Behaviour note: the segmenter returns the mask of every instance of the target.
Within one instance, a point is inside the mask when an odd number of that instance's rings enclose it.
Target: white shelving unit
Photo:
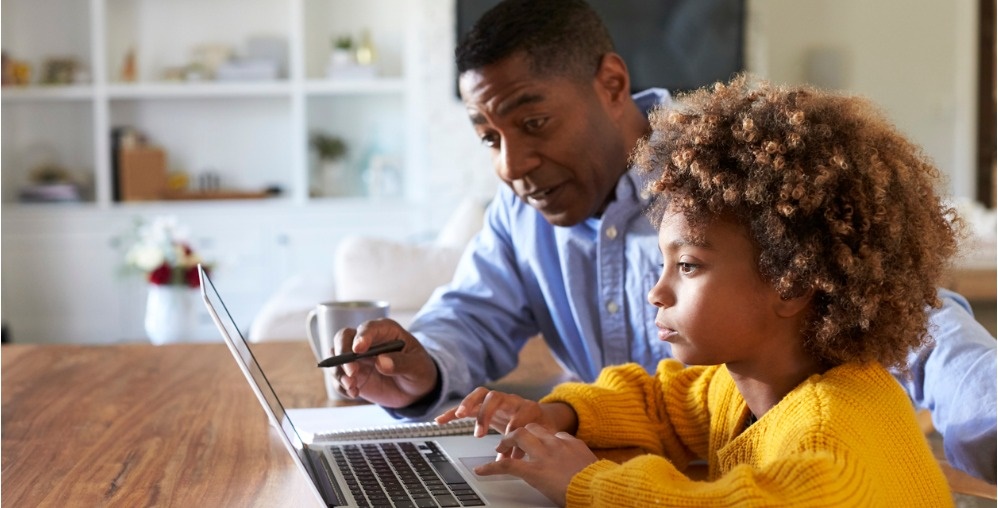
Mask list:
[[[426,233],[439,213],[428,210],[422,175],[426,166],[414,144],[421,125],[411,96],[419,59],[412,55],[411,1],[395,0],[3,0],[1,17],[3,50],[9,57],[32,64],[31,86],[4,86],[0,188],[3,235],[2,261],[3,319],[15,341],[111,343],[143,339],[144,284],[119,276],[123,261],[118,238],[138,216],[174,215],[193,230],[196,244],[217,266],[214,277],[241,326],[247,326],[262,303],[285,278],[300,272],[331,270],[333,249],[345,235],[356,233],[407,239]],[[119,202],[114,200],[110,140],[113,127],[133,126],[167,152],[169,170],[186,172],[194,182],[206,170],[220,175],[223,187],[235,190],[282,189],[277,197],[249,200]],[[254,36],[275,39],[285,43],[286,70],[276,81],[169,81],[162,78],[167,69],[189,63],[196,48],[206,44],[227,46],[240,53]],[[340,136],[348,143],[347,167],[360,173],[374,157],[398,172],[398,195],[378,196],[362,191],[346,197],[313,196],[315,161],[307,141],[314,130]],[[19,190],[30,182],[32,170],[45,162],[59,164],[91,189],[79,203],[20,203]],[[364,79],[328,79],[325,72],[333,37],[358,36],[368,29],[376,52],[377,77]],[[88,71],[89,79],[72,85],[36,85],[47,58],[71,57]],[[123,82],[121,68],[129,51],[134,51],[137,80]],[[216,336],[206,320],[203,338]]]
[[[312,160],[307,139],[311,131],[325,131],[346,140],[351,170],[362,172],[374,151],[394,162],[403,198],[418,194],[407,187],[409,170],[418,167],[406,138],[408,116],[405,53],[409,3],[402,0],[351,1],[343,0],[182,0],[167,2],[152,0],[6,0],[3,5],[3,48],[11,57],[32,63],[36,83],[46,58],[69,55],[89,71],[90,82],[76,85],[34,85],[3,88],[2,98],[8,117],[3,129],[3,204],[16,204],[18,189],[28,183],[31,169],[44,161],[58,163],[92,186],[93,193],[85,200],[99,207],[114,207],[109,146],[112,127],[134,126],[167,151],[170,169],[195,176],[208,170],[219,174],[224,185],[245,191],[275,186],[282,190],[281,199],[304,204],[310,199]],[[227,47],[237,56],[253,37],[279,41],[286,46],[284,72],[276,81],[214,81],[172,82],[163,79],[167,70],[191,63],[198,48],[208,45]],[[327,79],[326,70],[332,38],[348,34],[356,40],[364,29],[370,32],[377,54],[377,77],[366,79]],[[130,51],[135,55],[137,81],[124,83],[121,70]],[[59,30],[38,29],[55,25]]]

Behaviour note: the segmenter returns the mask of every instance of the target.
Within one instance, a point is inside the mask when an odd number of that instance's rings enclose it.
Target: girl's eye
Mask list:
[[[678,262],[677,265],[681,274],[688,275],[692,274],[697,269],[698,265],[692,263],[684,262]]]

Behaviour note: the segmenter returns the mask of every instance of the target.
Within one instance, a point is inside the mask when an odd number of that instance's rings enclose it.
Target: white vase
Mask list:
[[[151,342],[156,345],[191,341],[194,329],[193,304],[197,291],[189,287],[180,285],[161,285],[151,284],[149,288],[145,319],[145,330]]]

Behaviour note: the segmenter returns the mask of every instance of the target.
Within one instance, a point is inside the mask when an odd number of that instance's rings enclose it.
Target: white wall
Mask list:
[[[837,56],[840,70],[831,84],[866,96],[883,107],[887,116],[926,151],[949,178],[949,192],[955,196],[972,198],[975,194],[976,49],[977,23],[975,0],[748,0],[746,60],[749,71],[779,82],[807,82],[809,55],[831,55],[833,71]],[[426,173],[445,202],[463,193],[491,195],[498,181],[492,171],[487,150],[479,146],[454,91],[454,0],[419,0],[417,47],[421,62],[417,72],[421,113],[428,122],[420,134],[425,144]]]
[[[972,0],[876,0],[749,0],[750,18],[748,36],[747,62],[750,70],[778,82],[798,83],[808,81],[865,95],[883,108],[887,116],[914,141],[921,145],[943,172],[949,175],[949,192],[956,196],[971,198],[975,196],[976,49],[977,21],[976,2]],[[809,70],[809,65],[823,62],[827,72]],[[826,73],[827,79],[809,80],[809,76],[819,78]]]
[[[418,144],[425,142],[424,160],[427,166],[425,174],[432,182],[430,186],[440,193],[433,198],[445,202],[452,202],[467,194],[488,198],[494,195],[499,181],[492,168],[488,150],[479,144],[463,106],[456,95],[456,81],[454,60],[455,34],[455,6],[453,0],[417,0],[421,5],[413,11],[419,12],[416,44],[420,65],[415,71],[417,106],[420,110],[414,117],[426,120],[424,128],[419,130]]]

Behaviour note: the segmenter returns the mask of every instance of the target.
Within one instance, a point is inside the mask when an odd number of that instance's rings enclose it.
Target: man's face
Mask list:
[[[531,71],[527,60],[519,53],[493,64],[463,73],[459,82],[461,95],[475,130],[484,145],[491,150],[496,173],[522,199],[541,213],[547,221],[556,226],[572,226],[601,212],[627,165],[630,146],[624,146],[623,137],[607,100],[599,93],[599,82],[577,83],[566,77],[537,77]]]

